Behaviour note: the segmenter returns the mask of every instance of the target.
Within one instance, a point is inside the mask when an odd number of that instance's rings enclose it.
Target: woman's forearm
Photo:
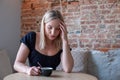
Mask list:
[[[73,58],[70,51],[70,48],[67,41],[64,41],[63,44],[63,49],[62,58],[62,62],[63,70],[66,72],[71,72],[74,64]]]
[[[14,67],[15,70],[19,72],[27,73],[27,72],[30,67],[23,63],[19,62],[15,62]]]

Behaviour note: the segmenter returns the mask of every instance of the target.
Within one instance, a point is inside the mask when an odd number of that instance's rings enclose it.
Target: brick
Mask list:
[[[31,9],[31,2],[26,2],[28,3],[22,3],[22,5],[21,9]]]
[[[94,43],[93,46],[94,49],[96,49],[100,48],[101,45],[98,43]]]
[[[110,10],[100,10],[100,13],[106,15],[104,14],[108,14],[112,11]]]
[[[98,8],[97,5],[87,5],[85,6],[81,6],[81,8],[79,9],[84,10],[88,10],[97,9]]]
[[[94,0],[78,0],[80,1],[80,5],[89,5],[94,3]]]
[[[100,7],[99,5],[100,9],[106,9],[105,5],[100,5]]]
[[[77,43],[77,39],[69,39],[69,43]]]
[[[79,38],[82,39],[86,39],[87,37],[87,35],[85,34],[81,34]]]
[[[79,1],[75,1],[77,2],[69,2],[67,3],[73,6],[79,5]]]
[[[120,39],[115,41],[117,42],[115,43],[119,44],[120,43]]]
[[[114,3],[115,0],[107,0],[109,4],[110,3]]]
[[[113,50],[115,48],[120,48],[120,43],[118,44],[113,44],[112,46]]]
[[[98,50],[103,52],[107,52],[112,48],[98,48],[95,50]]]
[[[92,44],[89,44],[89,43],[84,46],[89,49],[92,48]]]
[[[95,29],[96,27],[96,25],[89,25],[89,28]]]
[[[118,9],[114,9],[112,12],[112,14],[120,14],[120,8]]]
[[[96,35],[91,33],[92,34],[88,34],[88,38],[90,38],[91,40],[91,38],[95,39],[96,37]]]
[[[30,0],[23,0],[26,2],[32,1]]]
[[[110,49],[111,48],[111,44],[109,43],[110,44],[105,44],[103,43],[101,47],[103,48],[107,48]]]
[[[112,19],[110,20],[105,20],[104,23],[109,24],[115,23],[119,21],[117,20]]]
[[[82,43],[86,43],[84,44],[89,43],[89,39],[80,39],[81,44]]]
[[[106,15],[106,18],[109,19],[113,19],[117,18],[117,15],[113,15],[115,14],[111,15]]]
[[[76,44],[70,44],[70,47],[73,48],[77,48],[79,46]]]

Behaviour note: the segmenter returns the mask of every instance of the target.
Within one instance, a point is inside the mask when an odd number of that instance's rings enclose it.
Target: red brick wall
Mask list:
[[[66,0],[60,0],[62,1],[61,4],[60,4],[59,0],[23,0],[22,6],[21,10],[22,8],[21,23],[22,21],[21,30],[21,36],[24,36],[27,32],[32,31],[39,31],[39,27],[40,23],[42,17],[45,12],[46,11],[50,9],[57,9],[61,11],[64,16],[64,19],[67,26],[69,41],[71,47],[74,48],[79,48],[77,47],[92,49],[97,49],[105,51],[107,50],[116,48],[120,48],[120,0],[76,0],[72,2],[66,2]]]

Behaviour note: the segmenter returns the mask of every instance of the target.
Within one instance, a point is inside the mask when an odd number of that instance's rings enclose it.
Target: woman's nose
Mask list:
[[[54,35],[55,33],[55,29],[52,29],[51,34]]]

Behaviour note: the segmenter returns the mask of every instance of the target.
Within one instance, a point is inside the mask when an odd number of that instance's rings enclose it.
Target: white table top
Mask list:
[[[53,71],[51,76],[47,77],[43,76],[30,76],[26,74],[22,73],[14,73],[9,75],[4,78],[4,80],[99,80],[97,78],[91,75],[83,73],[68,73],[61,71]]]

